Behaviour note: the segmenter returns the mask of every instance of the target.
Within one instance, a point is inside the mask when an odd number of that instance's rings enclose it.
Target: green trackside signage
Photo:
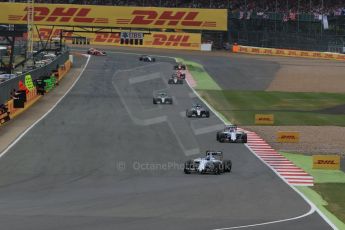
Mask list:
[[[33,90],[35,88],[33,83],[31,75],[26,75],[25,78],[25,84],[24,82],[25,86],[29,89],[27,90],[31,90],[29,91]]]

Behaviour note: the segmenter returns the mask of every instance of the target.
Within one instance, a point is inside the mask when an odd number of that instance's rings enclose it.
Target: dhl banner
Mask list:
[[[234,45],[233,48],[233,52],[236,53],[241,53],[256,54],[265,55],[284,56],[297,57],[310,58],[325,59],[340,60],[345,61],[345,54],[334,53],[326,52],[308,51],[294,50],[283,49],[267,48],[254,47],[246,46]]]
[[[137,32],[134,31],[128,32],[112,30],[112,32],[105,30],[97,33],[73,32],[67,32],[71,29],[67,27],[62,27],[40,26],[38,28],[39,36],[35,29],[34,38],[37,42],[40,38],[44,40],[60,37],[60,31],[63,30],[63,35],[67,44],[80,44],[101,45],[124,46],[144,47],[155,48],[175,49],[196,50],[200,50],[201,40],[201,33],[182,33],[160,32],[155,32],[147,33],[143,31]],[[88,40],[85,42],[80,42],[80,40]],[[125,33],[127,36],[123,37]]]
[[[216,30],[227,31],[227,9],[207,9],[185,8],[168,8],[146,7],[130,7],[85,5],[65,4],[35,4],[34,9],[34,21],[36,25],[76,26],[112,27],[127,28],[153,28],[176,29],[211,30]],[[1,12],[0,17],[0,24],[27,24],[27,5],[24,3],[2,3],[0,5]]]
[[[273,125],[274,123],[274,115],[272,114],[255,114],[255,124],[260,125]]]
[[[338,155],[313,155],[313,169],[324,169],[339,170],[340,168],[340,156]]]
[[[281,132],[277,132],[277,142],[282,143],[298,143],[300,140],[300,133],[298,132],[285,132],[279,131]]]

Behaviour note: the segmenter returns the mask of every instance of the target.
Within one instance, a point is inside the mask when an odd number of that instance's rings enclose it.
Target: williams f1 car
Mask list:
[[[106,54],[106,52],[105,51],[101,51],[94,48],[90,48],[87,52],[87,54],[97,56],[105,56]]]
[[[190,118],[191,117],[209,117],[210,115],[210,111],[198,104],[195,105],[193,105],[191,109],[187,109],[186,112],[186,116]]]
[[[164,92],[161,92],[154,94],[153,99],[153,104],[173,104],[173,99],[170,95],[169,97],[168,94]]]
[[[178,64],[174,66],[174,70],[186,70],[186,65],[182,64],[183,63],[178,63]]]
[[[186,161],[184,167],[184,173],[187,174],[193,173],[206,174],[206,173],[219,175],[219,174],[227,172],[231,172],[232,164],[231,160],[223,160],[223,153],[220,151],[207,151],[205,157],[202,157],[191,160]]]
[[[154,62],[157,60],[155,58],[148,55],[143,55],[139,57],[139,61],[150,62]]]
[[[246,133],[242,131],[238,131],[236,125],[228,125],[230,126],[226,126],[222,131],[217,132],[217,136],[216,137],[217,141],[221,142],[238,143],[247,143],[247,135]]]
[[[183,79],[177,76],[173,75],[168,81],[168,84],[183,84]]]

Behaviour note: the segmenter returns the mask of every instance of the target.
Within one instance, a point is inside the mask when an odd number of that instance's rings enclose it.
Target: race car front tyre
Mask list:
[[[191,116],[192,118],[192,112],[188,110],[186,110],[186,117],[190,118]]]
[[[157,104],[157,102],[154,98],[153,100],[153,104]]]
[[[207,118],[211,117],[210,116],[210,112],[208,111],[205,112]]]
[[[188,160],[190,161],[185,162],[184,169],[184,173],[186,174],[190,174],[191,173],[190,169],[192,164],[192,161]]]

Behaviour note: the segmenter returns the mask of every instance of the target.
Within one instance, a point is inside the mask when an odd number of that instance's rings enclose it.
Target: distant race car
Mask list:
[[[193,173],[206,174],[214,174],[218,175],[222,173],[229,172],[231,172],[232,167],[232,163],[231,160],[223,160],[223,153],[220,151],[206,151],[206,156],[202,158],[202,157],[191,160],[186,161],[184,167],[184,173],[187,174]]]
[[[187,109],[186,112],[186,116],[190,118],[191,117],[209,117],[210,115],[210,111],[198,104],[195,105],[193,105],[191,109]]]
[[[242,131],[238,131],[236,125],[228,125],[230,126],[226,126],[222,131],[217,132],[217,136],[216,137],[217,141],[221,142],[238,143],[247,143],[247,135],[246,133]]]
[[[105,56],[106,54],[106,52],[105,51],[101,51],[94,48],[90,48],[87,52],[87,54],[93,55],[96,56]]]
[[[153,104],[173,104],[173,98],[166,93],[164,92],[158,92],[160,93],[155,93],[153,97]]]
[[[172,74],[180,78],[185,79],[186,76],[184,72],[183,74],[179,69],[178,71],[175,72],[177,73]]]
[[[155,62],[156,61],[155,58],[148,55],[143,55],[139,57],[139,61],[150,62]]]
[[[181,63],[177,63],[174,67],[174,70],[186,70],[186,65],[185,65]]]
[[[174,75],[176,76],[173,75],[168,81],[168,84],[183,84],[183,79],[178,77],[179,76]]]

